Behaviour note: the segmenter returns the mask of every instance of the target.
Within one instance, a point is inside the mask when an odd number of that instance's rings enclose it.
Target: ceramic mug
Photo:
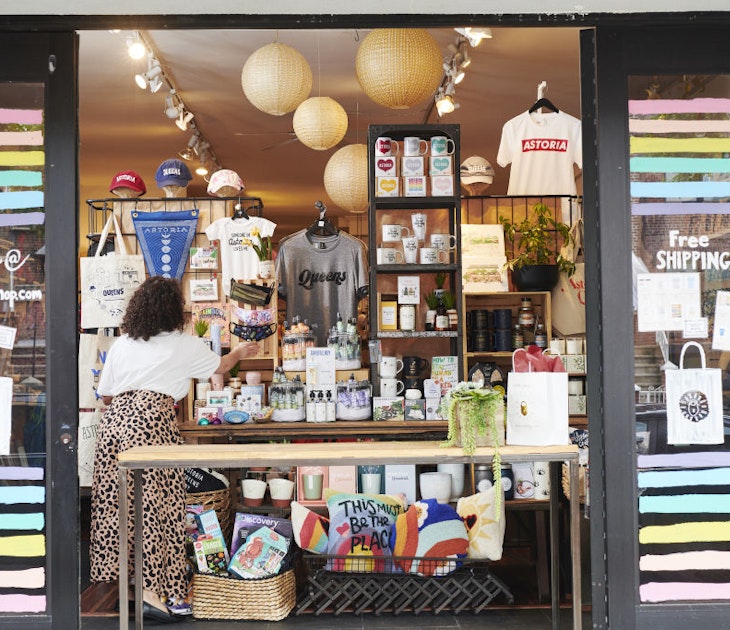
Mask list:
[[[410,377],[419,375],[420,373],[428,368],[430,364],[428,360],[424,358],[416,356],[403,356],[403,365],[404,375]]]
[[[430,235],[430,242],[431,246],[442,250],[455,250],[456,246],[456,239],[455,235],[444,233],[434,233]]]
[[[375,156],[382,157],[396,155],[399,153],[399,146],[395,141],[388,137],[377,137],[375,144]]]
[[[420,264],[426,264],[447,263],[449,255],[447,251],[439,249],[435,247],[424,247],[419,249]]]
[[[413,232],[419,241],[425,241],[427,218],[425,213],[413,213],[411,216]]]
[[[381,396],[390,397],[400,396],[404,390],[404,385],[403,381],[393,378],[380,378],[380,388]]]
[[[381,481],[382,475],[379,473],[362,473],[360,476],[360,491],[365,494],[381,494]]]
[[[411,236],[402,238],[403,248],[403,254],[405,263],[410,264],[416,263],[417,261],[418,246],[419,242],[417,237],[409,237]]]
[[[382,242],[397,242],[405,237],[409,237],[411,233],[409,227],[398,224],[382,224]]]
[[[455,142],[445,136],[435,136],[431,138],[431,156],[441,156],[452,155],[455,150]]]
[[[321,473],[310,474],[306,473],[302,475],[302,484],[303,498],[306,500],[319,500],[322,498],[323,482],[324,475]]]
[[[382,248],[377,248],[377,264],[400,264],[404,262],[403,252],[394,248],[384,247]]]
[[[395,378],[399,372],[403,371],[403,361],[393,356],[382,356],[379,363],[379,374],[381,378]]]
[[[404,156],[423,156],[428,152],[429,144],[427,141],[419,137],[405,137],[403,141],[404,151]]]

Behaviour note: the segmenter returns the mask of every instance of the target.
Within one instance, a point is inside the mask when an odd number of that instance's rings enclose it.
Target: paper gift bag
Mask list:
[[[691,341],[684,344],[680,354],[679,369],[666,369],[667,440],[668,444],[720,444],[724,442],[721,370],[717,368],[707,368],[704,350],[699,343]],[[689,346],[698,347],[701,359],[701,368],[685,369],[684,364],[685,353]]]
[[[507,435],[506,440],[508,445],[531,445],[536,446],[569,444],[568,414],[568,375],[558,357],[547,357],[542,361],[538,360],[537,353],[527,353],[523,348],[513,352],[513,370],[508,374],[507,389]],[[564,371],[519,371],[515,370],[516,355],[521,352],[534,361],[519,361],[519,365],[524,365],[528,369],[560,369]]]
[[[96,392],[99,379],[108,352],[117,337],[103,335],[103,329],[100,329],[98,334],[81,334],[79,340],[78,371],[79,393],[79,407],[85,409],[91,409],[103,406],[101,398]]]
[[[84,257],[80,259],[81,316],[81,328],[118,327],[121,323],[127,304],[137,286],[145,280],[145,267],[142,255],[129,255],[116,217],[112,212],[101,234],[96,254],[92,257]],[[101,255],[113,224],[115,230],[116,240],[119,244],[119,253]]]

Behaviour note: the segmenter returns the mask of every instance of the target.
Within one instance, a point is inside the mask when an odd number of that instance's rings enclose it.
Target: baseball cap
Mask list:
[[[243,182],[239,175],[235,171],[228,169],[222,169],[215,172],[211,175],[207,189],[208,194],[214,195],[224,187],[229,187],[234,188],[236,192],[241,192],[245,187]]]
[[[465,184],[479,183],[492,184],[494,177],[494,171],[491,165],[485,158],[478,156],[472,156],[467,158],[461,163],[460,170],[460,174],[461,182]]]
[[[142,195],[146,193],[146,186],[141,176],[137,173],[130,170],[119,172],[112,178],[109,191],[112,192],[119,188],[128,188]]]
[[[175,186],[186,187],[192,178],[190,171],[183,161],[176,159],[170,159],[162,162],[158,168],[155,177],[157,184],[160,188],[167,186]]]

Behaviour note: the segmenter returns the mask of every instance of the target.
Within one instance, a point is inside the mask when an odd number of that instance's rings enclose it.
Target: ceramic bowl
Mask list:
[[[289,505],[292,499],[295,485],[294,481],[284,478],[270,478],[268,482],[272,505],[279,507],[285,507]]]
[[[440,503],[448,503],[451,496],[451,474],[443,472],[426,472],[420,474],[419,479],[420,491],[422,500],[431,498],[435,499]]]

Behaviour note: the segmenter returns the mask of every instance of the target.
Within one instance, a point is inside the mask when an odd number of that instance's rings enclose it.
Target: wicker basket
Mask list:
[[[187,505],[202,505],[205,510],[215,510],[222,531],[227,541],[229,539],[232,531],[232,524],[230,504],[230,496],[228,487],[220,490],[196,493],[187,493],[185,501]]]
[[[584,504],[586,500],[586,467],[580,465],[578,469],[579,475],[579,501]],[[571,490],[570,483],[569,466],[563,462],[562,467],[562,488],[565,496],[569,501]]]
[[[252,620],[279,621],[288,616],[296,604],[296,581],[293,569],[272,577],[255,580],[242,580],[234,578],[196,574],[193,580],[193,616],[198,619]]]

